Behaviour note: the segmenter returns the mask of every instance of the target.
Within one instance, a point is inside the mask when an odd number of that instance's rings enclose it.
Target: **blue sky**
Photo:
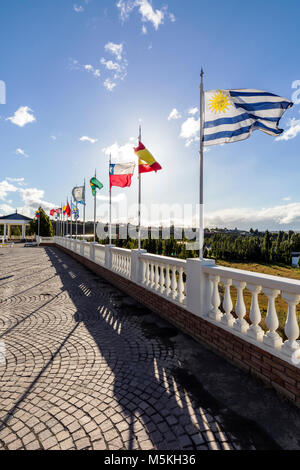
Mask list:
[[[199,183],[198,141],[191,142],[198,115],[192,108],[199,107],[199,68],[205,68],[205,89],[256,88],[272,92],[295,101],[294,107],[286,112],[280,124],[287,132],[278,140],[257,131],[247,141],[212,147],[205,154],[205,204],[206,224],[240,228],[300,229],[299,158],[300,124],[300,87],[299,52],[300,34],[298,25],[300,6],[297,0],[262,2],[254,0],[250,4],[234,0],[205,2],[197,0],[152,0],[2,0],[0,4],[1,29],[0,34],[0,80],[6,83],[6,104],[0,104],[0,213],[12,213],[16,208],[29,216],[40,204],[47,209],[58,206],[70,196],[73,186],[89,180],[97,167],[97,176],[105,185],[98,202],[98,217],[106,211],[108,191],[108,156],[111,151],[115,161],[135,159],[131,149],[136,143],[139,122],[142,123],[143,141],[164,169],[160,173],[143,175],[143,201],[149,209],[150,204],[194,204],[198,203]],[[135,203],[137,199],[137,179],[135,175],[132,187],[122,190],[114,187],[113,196],[120,202]],[[88,187],[87,214],[92,219],[93,201]]]

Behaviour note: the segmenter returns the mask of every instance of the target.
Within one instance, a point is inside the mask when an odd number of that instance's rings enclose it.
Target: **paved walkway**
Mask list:
[[[288,403],[279,401],[275,394],[184,335],[113,287],[55,248],[25,248],[17,246],[0,250],[0,351],[6,349],[5,360],[0,356],[0,449],[161,449],[253,449],[300,448],[299,410]]]

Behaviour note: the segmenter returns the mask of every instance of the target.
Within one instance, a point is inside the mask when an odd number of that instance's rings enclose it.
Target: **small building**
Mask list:
[[[299,262],[300,254],[300,252],[291,252],[292,265],[293,267],[297,267]]]
[[[0,225],[4,225],[4,231],[3,240],[5,241],[9,239],[10,239],[10,230],[11,226],[21,226],[22,232],[21,240],[25,240],[26,229],[26,225],[30,225],[29,224],[32,219],[26,216],[20,214],[19,215],[17,211],[15,212],[17,213],[9,215],[0,217]]]

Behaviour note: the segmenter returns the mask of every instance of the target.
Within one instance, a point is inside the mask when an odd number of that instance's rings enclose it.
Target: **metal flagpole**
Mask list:
[[[96,241],[96,201],[97,189],[94,196],[94,244]],[[95,171],[95,178],[97,177],[96,174],[96,168]]]
[[[70,230],[71,238],[73,238],[73,231],[72,222],[73,216],[72,218],[73,214],[72,211],[73,201],[73,197],[71,194],[71,221]]]
[[[139,175],[138,177],[139,181],[138,200],[138,250],[141,251],[141,174],[139,171],[139,159],[138,162],[138,169]],[[139,139],[138,145],[139,147],[139,143],[141,140],[141,124],[139,127],[139,134],[138,141]]]
[[[68,215],[66,211],[66,236],[68,236],[69,226],[68,219]],[[67,198],[67,206],[68,204],[68,196]]]
[[[62,207],[63,207],[61,202],[60,218],[60,235],[61,237],[63,232],[62,231]]]
[[[200,88],[200,153],[199,151],[200,157],[200,199],[199,228],[199,259],[203,261],[204,230],[204,203],[203,180],[203,166],[204,144],[203,138],[204,134],[204,88],[203,79],[204,73],[202,67],[200,77],[201,77]]]
[[[79,216],[78,211],[78,203],[76,200],[76,241],[78,237],[78,214]]]
[[[85,219],[86,203],[86,181],[84,178],[84,201],[83,218],[83,238],[85,235]]]
[[[111,206],[112,202],[112,190],[111,185],[109,180],[109,188],[110,186],[109,193],[109,243],[111,246],[112,242],[112,225],[111,227],[112,221],[112,210]],[[109,174],[110,176],[111,160],[111,155],[110,153],[109,168]]]

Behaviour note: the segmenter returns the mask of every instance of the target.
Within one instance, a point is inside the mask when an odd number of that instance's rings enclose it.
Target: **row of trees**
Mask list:
[[[261,233],[251,230],[249,235],[243,236],[220,233],[206,235],[204,245],[204,257],[231,261],[250,262],[291,264],[291,252],[300,252],[300,235],[292,231],[286,232],[281,231],[277,234],[273,234],[268,231]],[[165,256],[173,256],[183,259],[197,257],[199,252],[188,250],[186,248],[186,241],[178,241],[171,236],[170,239],[165,240],[161,239],[152,239],[150,235],[147,239],[142,241],[142,248],[148,252]],[[124,248],[133,249],[137,249],[137,241],[130,238],[126,240],[117,240],[114,242],[116,246]],[[100,244],[108,244],[108,238],[104,240],[99,240]]]
[[[221,234],[215,234],[205,240],[205,255],[211,257],[218,259],[234,261],[250,261],[254,262],[291,264],[291,252],[300,252],[300,234],[297,234],[292,231],[286,232],[281,231],[277,234],[273,234],[267,231],[261,236],[254,234],[243,237],[239,236],[237,237]]]

